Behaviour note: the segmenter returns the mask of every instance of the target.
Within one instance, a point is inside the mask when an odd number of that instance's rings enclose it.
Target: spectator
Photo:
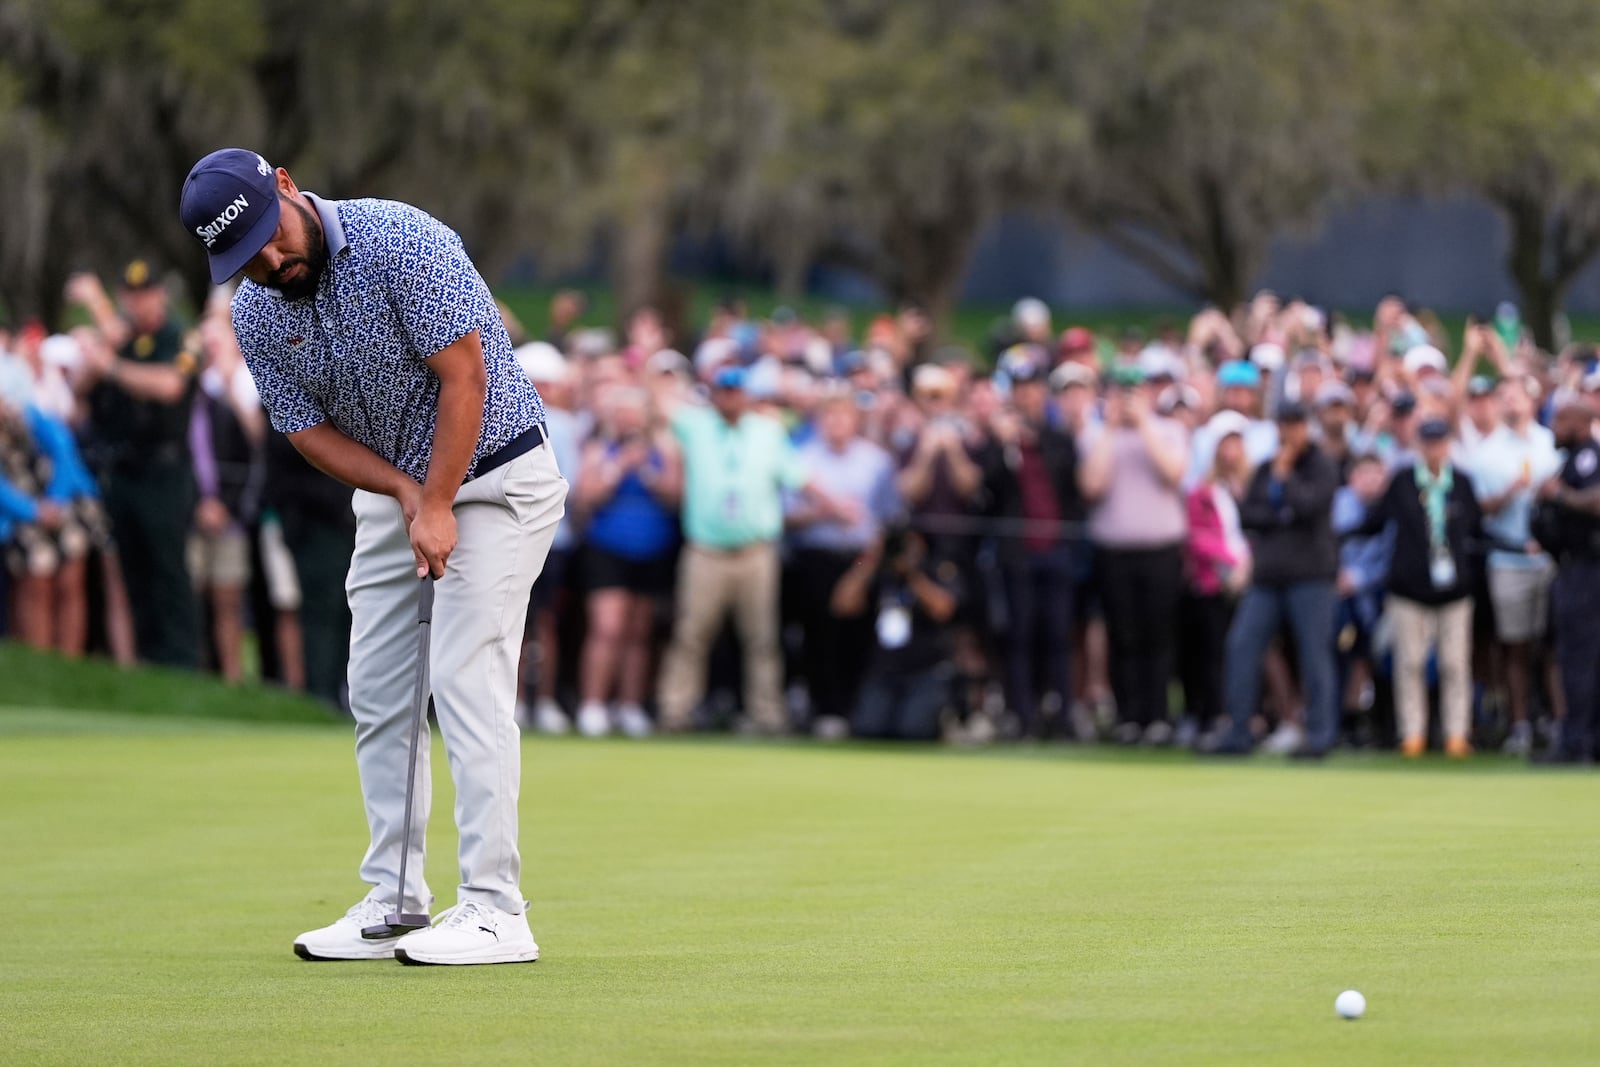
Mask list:
[[[1383,497],[1356,533],[1370,536],[1391,523],[1394,529],[1393,554],[1389,572],[1387,609],[1394,628],[1394,672],[1402,754],[1415,759],[1427,746],[1427,661],[1431,646],[1437,659],[1446,754],[1461,759],[1473,752],[1468,737],[1470,718],[1472,607],[1468,562],[1481,540],[1481,513],[1469,481],[1458,475],[1451,460],[1451,425],[1443,419],[1430,419],[1419,425],[1420,459],[1411,469],[1396,471]]]
[[[781,490],[802,488],[828,505],[826,492],[805,483],[804,473],[780,423],[748,412],[743,369],[727,365],[713,374],[710,408],[684,407],[675,412],[671,426],[683,449],[685,474],[683,522],[686,539],[678,574],[676,616],[659,686],[660,726],[673,732],[689,729],[695,705],[704,697],[707,657],[726,615],[731,609],[744,653],[746,704],[751,729],[770,734],[783,732],[786,726],[781,693],[782,673],[778,629],[779,567],[776,542],[782,527]]]
[[[1583,399],[1566,398],[1557,409],[1553,429],[1556,444],[1568,454],[1559,475],[1540,486],[1538,495],[1541,505],[1534,522],[1535,539],[1557,560],[1557,572],[1552,589],[1553,623],[1566,709],[1558,735],[1541,762],[1592,766],[1596,753],[1596,720],[1600,705],[1600,628],[1593,623],[1600,610],[1600,445],[1593,436],[1594,415]]]
[[[1383,595],[1392,554],[1393,530],[1387,529],[1369,536],[1352,536],[1382,497],[1388,485],[1387,471],[1379,457],[1369,453],[1354,458],[1346,484],[1340,487],[1334,498],[1332,517],[1335,533],[1340,539],[1340,565],[1337,588],[1340,599],[1336,626],[1339,669],[1339,690],[1346,709],[1367,714],[1375,706],[1375,667],[1372,642],[1383,608]]]
[[[1232,726],[1211,748],[1220,753],[1246,753],[1254,746],[1249,723],[1257,711],[1263,658],[1286,618],[1294,634],[1307,701],[1304,742],[1294,755],[1321,759],[1338,739],[1333,655],[1334,585],[1338,562],[1330,512],[1338,478],[1332,464],[1311,440],[1306,410],[1296,403],[1284,403],[1277,414],[1280,450],[1273,460],[1256,468],[1241,508],[1241,521],[1249,538],[1253,561],[1252,580],[1240,603],[1227,638],[1225,693]]]
[[[1223,721],[1223,670],[1225,641],[1237,599],[1249,583],[1251,570],[1250,548],[1240,521],[1239,506],[1252,473],[1242,443],[1249,421],[1235,411],[1221,411],[1211,419],[1207,430],[1216,444],[1212,468],[1207,477],[1190,490],[1185,501],[1189,533],[1185,554],[1185,587],[1179,606],[1178,629],[1179,674],[1184,688],[1186,713],[1175,740],[1185,747]]]
[[[953,562],[930,557],[926,539],[913,529],[896,528],[874,541],[834,587],[831,607],[838,619],[867,618],[872,622],[869,663],[852,720],[852,733],[868,739],[936,740],[940,733],[940,715],[950,698],[950,622],[956,612],[959,595],[959,569]]]
[[[1099,560],[1110,649],[1111,681],[1120,721],[1115,734],[1120,743],[1166,744],[1171,741],[1167,687],[1173,669],[1176,610],[1182,587],[1182,546],[1187,534],[1185,507],[1179,487],[1187,461],[1185,434],[1177,424],[1153,414],[1137,368],[1118,367],[1113,373],[1103,429],[1093,437],[1080,468],[1080,489],[1092,509],[1088,526]]]
[[[118,312],[94,275],[78,274],[68,281],[67,297],[90,314],[105,344],[90,349],[91,360],[85,384],[89,387],[89,413],[111,525],[122,556],[138,562],[125,572],[140,659],[159,664],[192,668],[198,664],[198,622],[193,589],[185,559],[188,528],[195,509],[195,487],[187,440],[197,360],[169,316],[166,292],[146,262],[134,260],[123,273]]]
[[[1342,481],[1346,478],[1356,457],[1356,429],[1354,424],[1356,397],[1350,387],[1337,379],[1321,384],[1315,395],[1315,405],[1317,418],[1316,437],[1319,447],[1335,465]]]
[[[1013,409],[995,420],[994,438],[982,458],[991,515],[1002,522],[997,540],[1009,627],[1005,640],[1006,678],[1010,705],[1023,737],[1043,736],[1036,685],[1039,679],[1056,692],[1065,713],[1073,701],[1069,651],[1072,644],[1074,573],[1072,541],[1085,515],[1077,482],[1077,453],[1073,435],[1050,424],[1048,391],[1044,365],[1019,365],[1011,374]]]
[[[786,518],[793,552],[791,563],[796,613],[804,631],[802,669],[808,688],[813,727],[821,736],[842,737],[848,728],[846,720],[856,701],[871,642],[870,621],[858,613],[839,617],[832,611],[833,591],[853,564],[882,533],[884,525],[900,512],[892,462],[884,449],[860,436],[860,414],[855,397],[847,390],[836,390],[824,399],[818,411],[817,435],[797,450],[800,464],[810,482],[828,486],[828,499],[798,497],[790,502]]]
[[[628,387],[614,390],[606,400],[597,435],[584,445],[577,483],[577,511],[588,519],[583,567],[587,621],[581,668],[578,730],[586,737],[604,736],[614,727],[629,737],[646,737],[654,728],[644,706],[649,689],[658,603],[672,594],[674,556],[679,538],[676,510],[682,500],[684,471],[680,452],[670,433],[652,426],[648,395],[643,389]],[[608,705],[614,693],[617,701],[614,714]]]
[[[566,349],[568,340],[587,307],[587,298],[580,290],[564,289],[555,293],[550,302],[548,324],[544,340],[559,351]]]
[[[237,683],[243,679],[245,612],[244,593],[250,579],[251,549],[249,531],[257,522],[264,471],[260,451],[265,432],[265,422],[258,397],[227,318],[215,313],[204,318],[198,332],[204,361],[193,403],[188,442],[199,497],[187,549],[190,575],[196,589],[207,595],[211,612],[212,640],[218,671],[227,682]]]
[[[1559,473],[1562,464],[1551,432],[1533,421],[1540,388],[1530,377],[1504,379],[1490,397],[1491,404],[1497,399],[1504,416],[1471,454],[1470,476],[1484,515],[1484,529],[1499,545],[1538,547],[1532,544],[1531,519],[1535,490]],[[1548,619],[1550,590],[1555,570],[1554,561],[1543,551],[1492,549],[1487,560],[1487,590],[1492,603],[1496,639],[1502,644],[1512,724],[1503,749],[1509,754],[1527,756],[1533,748],[1528,706],[1533,683],[1533,653],[1543,640]]]
[[[549,734],[565,734],[572,726],[557,700],[561,657],[558,616],[567,589],[578,544],[576,505],[560,519],[545,565],[531,591],[518,675],[520,683],[517,717],[519,725]],[[572,500],[582,499],[580,461],[584,424],[572,410],[575,390],[570,364],[552,343],[533,342],[517,347],[513,353],[522,371],[537,388],[544,403],[546,436],[558,466],[567,479]],[[535,675],[530,695],[529,674]]]

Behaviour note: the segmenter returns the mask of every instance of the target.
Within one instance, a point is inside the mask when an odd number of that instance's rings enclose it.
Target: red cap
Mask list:
[[[1092,332],[1085,327],[1073,326],[1063,331],[1059,338],[1058,351],[1063,355],[1069,355],[1093,349],[1095,344]]]

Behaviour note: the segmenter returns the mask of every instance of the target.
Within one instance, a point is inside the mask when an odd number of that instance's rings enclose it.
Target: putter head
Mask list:
[[[385,939],[399,936],[416,930],[425,929],[430,926],[430,918],[427,914],[411,913],[389,913],[385,918],[384,923],[363,928],[361,934],[364,939]]]

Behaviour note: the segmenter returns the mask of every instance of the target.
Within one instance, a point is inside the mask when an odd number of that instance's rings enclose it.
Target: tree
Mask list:
[[[1497,207],[1509,227],[1506,267],[1518,291],[1523,317],[1541,348],[1554,348],[1556,320],[1574,278],[1600,253],[1600,58],[1600,23],[1592,4],[1563,0],[1526,4],[1503,0],[1432,0],[1394,12],[1399,25],[1395,40],[1406,42],[1388,55],[1381,93],[1367,121],[1367,153],[1375,172],[1404,187],[1482,195]]]
[[[1086,113],[1090,144],[1058,186],[1059,201],[1068,214],[1175,289],[1226,308],[1238,304],[1264,263],[1271,240],[1284,230],[1313,224],[1326,204],[1356,179],[1355,135],[1358,128],[1365,23],[1359,15],[1322,0],[1231,0],[1226,5],[1125,0],[1108,6],[1073,38],[1063,67],[1067,91]]]
[[[756,236],[774,255],[789,283],[812,258],[858,265],[882,285],[892,300],[919,303],[939,322],[955,302],[974,244],[994,215],[1062,166],[1083,135],[1077,114],[1041,76],[1055,60],[1044,16],[1058,19],[1084,5],[1059,2],[1003,5],[973,0],[938,0],[926,3],[885,5],[841,3],[816,6],[817,14],[772,62],[773,122],[763,152],[756,197],[732,210],[735,230]]]

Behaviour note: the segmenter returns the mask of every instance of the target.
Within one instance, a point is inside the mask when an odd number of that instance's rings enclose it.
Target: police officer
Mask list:
[[[1557,740],[1541,762],[1590,765],[1594,759],[1597,711],[1600,704],[1600,627],[1594,624],[1600,612],[1600,446],[1592,434],[1593,414],[1581,400],[1566,401],[1556,412],[1553,428],[1557,445],[1568,454],[1560,473],[1541,487],[1533,528],[1535,539],[1557,559],[1558,568],[1552,591],[1557,657],[1568,710]]]
[[[146,261],[136,260],[124,269],[115,306],[94,275],[77,274],[68,281],[67,297],[88,311],[105,342],[88,360],[88,403],[92,441],[89,450],[104,490],[107,509],[122,559],[134,619],[138,657],[148,662],[193,669],[199,661],[198,612],[186,563],[186,542],[196,502],[196,490],[187,440],[197,360],[169,316],[167,293]]]

